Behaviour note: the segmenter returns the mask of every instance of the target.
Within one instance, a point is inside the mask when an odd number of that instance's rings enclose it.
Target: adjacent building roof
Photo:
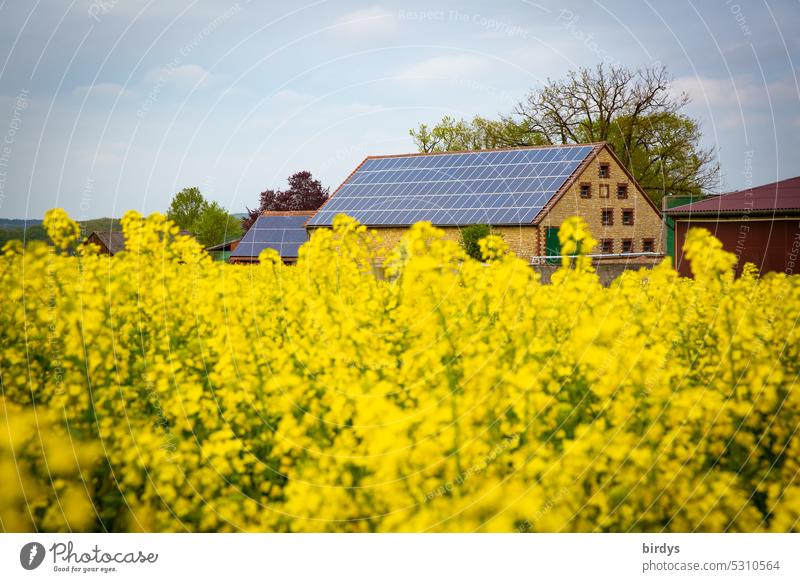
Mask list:
[[[261,251],[267,248],[271,248],[277,251],[283,259],[297,259],[299,247],[308,239],[304,225],[307,220],[313,215],[315,211],[268,211],[259,216],[253,225],[242,238],[238,245],[231,255],[231,260],[250,261],[256,260]]]
[[[479,223],[498,225],[531,224],[550,201],[567,188],[577,174],[605,145],[605,143],[531,147],[509,149],[367,157],[306,224],[311,227],[331,226],[335,215],[346,214],[369,226],[408,226],[421,220],[444,226],[458,226]]]
[[[796,177],[744,190],[726,193],[715,197],[665,210],[665,214],[670,216],[721,215],[761,214],[800,213],[800,177]]]
[[[126,244],[126,240],[122,232],[98,231],[93,231],[86,240],[91,240],[93,236],[102,244],[110,255],[114,255],[125,250]],[[195,236],[189,230],[179,230],[178,235],[193,237]]]
[[[222,252],[226,251],[230,251],[232,246],[233,246],[241,240],[239,239],[234,239],[215,245],[210,246],[205,248],[205,251],[209,252],[222,251]]]
[[[89,238],[93,236],[97,238],[105,247],[109,254],[113,255],[123,251],[125,248],[125,238],[122,232],[93,231]]]

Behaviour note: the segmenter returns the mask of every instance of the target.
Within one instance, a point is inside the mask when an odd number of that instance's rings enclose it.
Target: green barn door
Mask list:
[[[558,236],[558,227],[548,227],[546,231],[545,249],[545,253],[548,257],[557,256],[561,254],[560,242]],[[561,259],[555,258],[548,258],[547,262],[552,264],[559,263]]]

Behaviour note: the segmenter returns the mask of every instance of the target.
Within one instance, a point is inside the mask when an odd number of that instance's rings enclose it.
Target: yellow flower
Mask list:
[[[562,257],[562,265],[567,266],[571,264],[572,256],[576,257],[576,265],[579,269],[588,267],[591,263],[584,255],[589,254],[598,243],[592,236],[587,224],[584,219],[576,216],[566,219],[560,227],[558,235],[561,247]]]
[[[800,506],[796,477],[800,468],[800,392],[797,383],[800,354],[800,276],[759,275],[748,266],[739,280],[732,276],[733,259],[708,232],[690,230],[686,243],[695,279],[681,279],[666,262],[652,269],[626,273],[609,287],[601,286],[586,257],[596,243],[581,219],[566,220],[559,234],[566,260],[547,285],[496,236],[480,241],[486,264],[468,258],[459,245],[429,223],[416,224],[388,254],[377,233],[342,215],[331,229],[318,229],[300,250],[297,266],[284,266],[276,252],[263,252],[258,268],[216,263],[163,216],[128,212],[122,220],[127,250],[111,259],[88,252],[53,253],[45,243],[7,244],[0,256],[0,283],[7,293],[0,305],[0,522],[7,531],[664,531],[797,531]],[[77,235],[76,225],[59,209],[47,213],[46,227],[58,249],[69,249]]]
[[[45,214],[43,224],[48,236],[57,248],[62,250],[66,249],[76,241],[80,236],[80,227],[76,222],[70,219],[68,215],[63,209],[57,208],[49,210]]]

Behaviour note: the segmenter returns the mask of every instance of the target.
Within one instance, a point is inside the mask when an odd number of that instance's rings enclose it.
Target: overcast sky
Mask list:
[[[125,210],[164,211],[176,190],[194,185],[235,213],[256,205],[260,190],[284,187],[287,175],[306,168],[333,190],[365,156],[415,151],[407,129],[446,115],[491,117],[507,112],[528,90],[573,68],[603,62],[638,67],[663,62],[694,100],[687,112],[701,120],[707,146],[717,147],[724,189],[734,189],[800,175],[800,91],[797,67],[800,60],[800,3],[796,0],[769,3],[719,0],[610,2],[444,1],[363,2],[330,0],[277,2],[81,0],[0,0],[0,217],[39,218],[48,207],[61,206],[78,219],[121,215]]]

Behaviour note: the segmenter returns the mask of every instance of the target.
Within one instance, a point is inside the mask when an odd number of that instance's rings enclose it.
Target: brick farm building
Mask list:
[[[611,263],[652,263],[663,251],[661,214],[606,143],[367,157],[306,223],[307,229],[330,227],[336,214],[346,214],[377,230],[388,250],[398,242],[408,227],[419,221],[428,221],[444,230],[448,238],[458,241],[460,228],[473,224],[488,224],[503,237],[513,252],[521,258],[532,261],[561,253],[556,232],[566,218],[577,215],[585,219],[593,235],[601,243],[595,253],[610,256],[600,260]],[[618,256],[650,252],[650,257]]]

